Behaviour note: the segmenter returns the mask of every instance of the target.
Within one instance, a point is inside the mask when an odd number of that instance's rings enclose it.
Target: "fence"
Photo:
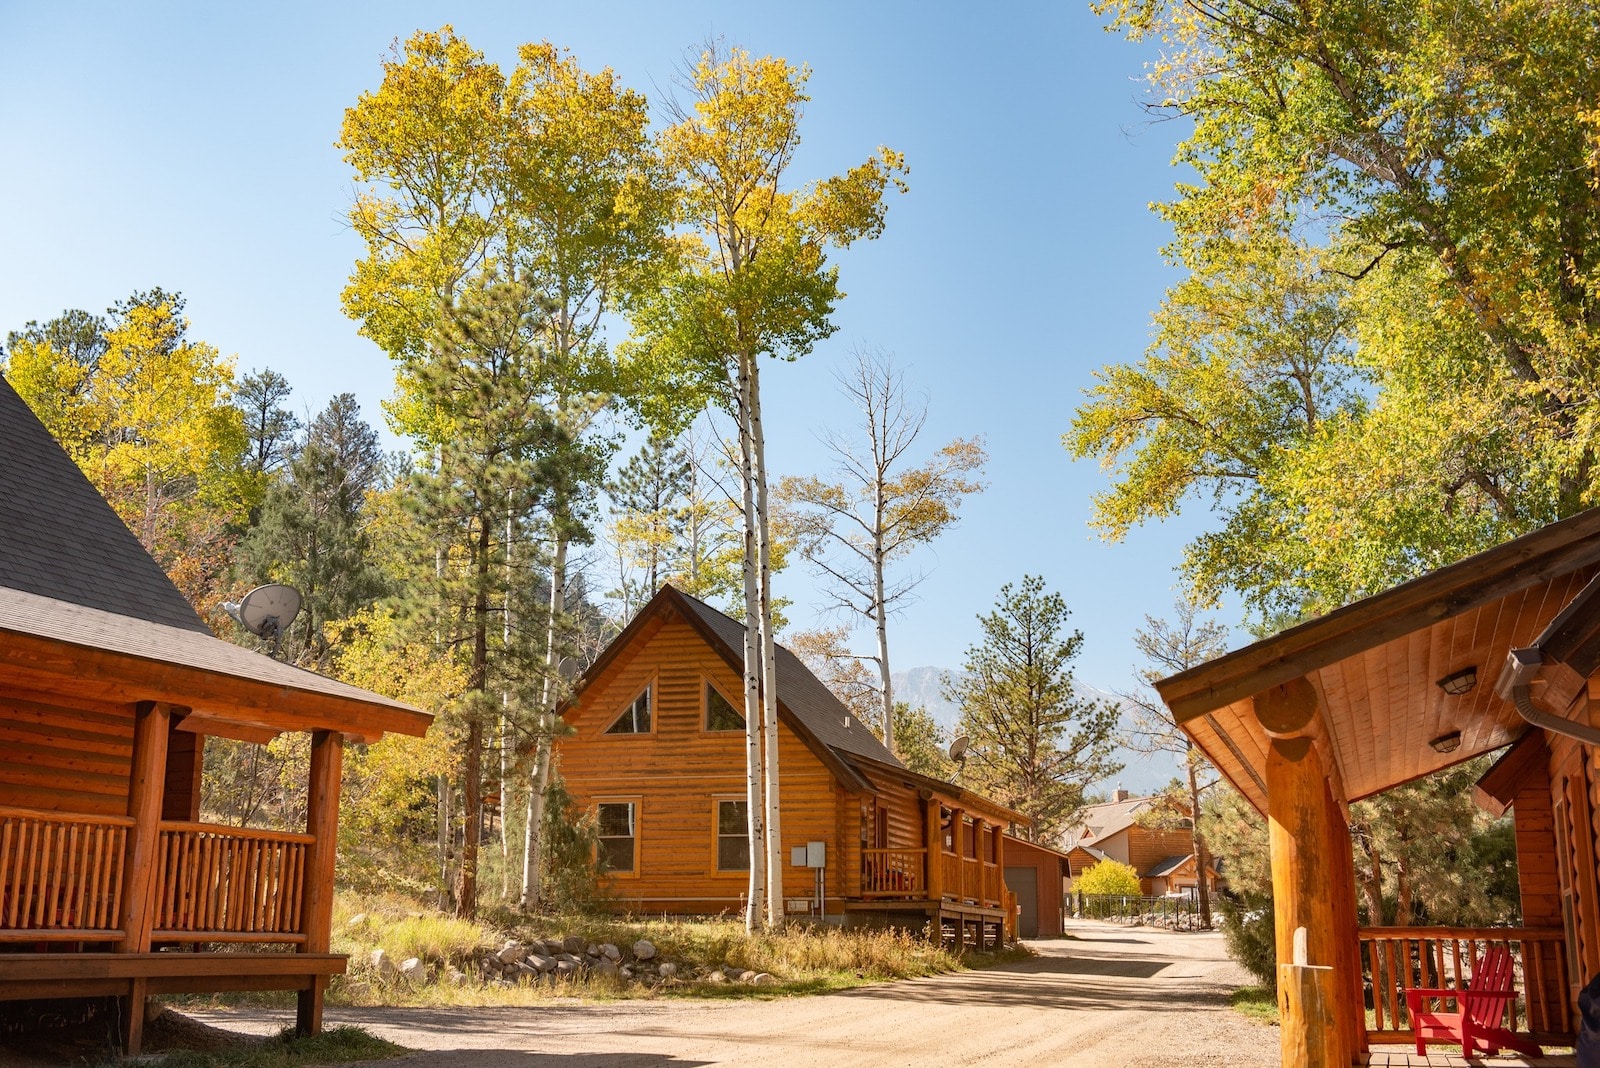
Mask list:
[[[1074,914],[1080,918],[1100,920],[1134,926],[1159,926],[1182,930],[1201,929],[1198,900],[1188,896],[1089,895],[1076,894],[1073,901]]]

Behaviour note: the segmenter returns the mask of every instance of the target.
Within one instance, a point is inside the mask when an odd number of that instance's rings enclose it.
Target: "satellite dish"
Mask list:
[[[948,753],[950,759],[958,763],[963,762],[970,744],[969,738],[965,735],[958,735],[951,743]]]
[[[281,584],[266,584],[253,589],[237,603],[224,603],[223,608],[249,632],[272,642],[272,656],[276,658],[280,649],[282,637],[300,610],[302,599],[301,594],[293,587]]]

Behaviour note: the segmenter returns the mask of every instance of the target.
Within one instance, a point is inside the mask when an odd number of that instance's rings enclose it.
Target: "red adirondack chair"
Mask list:
[[[1505,1009],[1515,996],[1512,956],[1503,945],[1488,948],[1478,961],[1465,988],[1409,989],[1405,992],[1418,1054],[1425,1057],[1427,1041],[1445,1041],[1461,1045],[1464,1056],[1469,1056],[1477,1049],[1488,1055],[1497,1055],[1502,1047],[1508,1047],[1529,1056],[1542,1057],[1542,1049],[1525,1035],[1520,1035],[1502,1026]],[[1429,1009],[1430,1002],[1455,1000],[1459,1011],[1447,1012]]]

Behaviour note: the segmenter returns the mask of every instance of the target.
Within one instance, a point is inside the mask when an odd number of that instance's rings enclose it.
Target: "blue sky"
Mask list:
[[[237,356],[240,372],[269,366],[288,377],[302,412],[351,390],[374,421],[392,385],[389,361],[342,314],[337,297],[361,246],[342,221],[353,183],[333,144],[345,108],[380,81],[380,59],[394,39],[451,21],[459,34],[509,68],[518,43],[546,38],[657,98],[667,93],[686,50],[714,33],[754,52],[810,64],[814,71],[796,178],[822,177],[857,163],[883,142],[907,154],[912,191],[892,204],[885,236],[839,257],[845,291],[836,335],[800,363],[770,367],[764,379],[770,462],[776,474],[814,472],[822,462],[816,429],[849,424],[832,375],[858,342],[890,349],[929,401],[926,447],[980,432],[988,439],[990,490],[967,504],[961,525],[918,561],[929,573],[917,604],[893,624],[891,653],[899,666],[958,666],[1002,584],[1037,572],[1065,596],[1086,639],[1078,676],[1102,690],[1127,689],[1137,662],[1130,636],[1146,614],[1169,614],[1180,546],[1206,522],[1201,512],[1135,533],[1125,544],[1103,545],[1087,526],[1091,495],[1106,483],[1095,464],[1071,462],[1059,441],[1097,366],[1137,356],[1147,343],[1149,315],[1173,276],[1158,254],[1167,232],[1146,205],[1171,194],[1177,125],[1149,123],[1138,107],[1145,52],[1106,32],[1084,3],[498,4],[52,5],[3,0],[0,24],[8,59],[0,69],[0,204],[0,333],[77,306],[97,312],[133,290],[159,286],[186,294],[193,335]],[[778,580],[799,625],[811,625],[809,578],[797,566]]]

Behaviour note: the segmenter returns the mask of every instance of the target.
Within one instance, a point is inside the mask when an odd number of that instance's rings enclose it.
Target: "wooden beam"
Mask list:
[[[154,894],[158,863],[159,829],[166,770],[166,752],[173,707],[157,702],[140,702],[136,707],[127,815],[134,821],[127,834],[119,926],[125,934],[117,946],[121,953],[148,953],[155,909]]]
[[[301,948],[306,954],[327,954],[330,942],[343,746],[343,740],[337,732],[313,732],[308,790],[307,833],[313,835],[306,862],[302,918],[302,929],[307,939]],[[322,979],[298,993],[297,1030],[304,1035],[318,1033],[321,1029],[326,980]]]
[[[1356,938],[1355,928],[1341,929],[1348,916],[1334,901],[1342,894],[1354,895],[1353,878],[1347,882],[1348,868],[1337,860],[1335,845],[1342,816],[1328,788],[1328,780],[1319,751],[1310,738],[1274,739],[1267,760],[1269,833],[1279,965],[1291,965],[1298,931],[1307,954],[1298,964],[1332,968],[1329,978],[1334,992],[1332,1027],[1286,988],[1279,991],[1280,1035],[1285,1064],[1326,1063],[1350,1064],[1354,1049],[1351,1039],[1361,1011],[1361,1002],[1342,995],[1349,984],[1350,949],[1342,943]],[[1316,1048],[1334,1060],[1304,1061],[1304,1050]]]
[[[1308,680],[1298,676],[1253,695],[1254,714],[1266,733],[1272,738],[1287,738],[1299,736],[1316,720],[1319,706],[1318,694]]]
[[[215,736],[259,744],[267,744],[283,733],[281,729],[266,727],[202,713],[191,713],[180,720],[174,727],[178,730],[203,736]]]

